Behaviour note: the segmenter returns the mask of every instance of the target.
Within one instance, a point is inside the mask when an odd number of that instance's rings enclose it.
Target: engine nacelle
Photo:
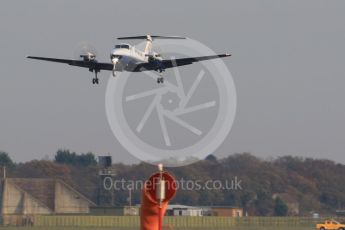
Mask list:
[[[161,61],[162,59],[161,55],[157,53],[154,52],[150,54],[146,54],[147,58],[148,56],[148,61],[150,62],[157,61]]]
[[[86,53],[88,54],[84,54],[80,55],[80,58],[84,59],[82,60],[85,61],[95,61],[96,57],[96,55],[91,53]]]

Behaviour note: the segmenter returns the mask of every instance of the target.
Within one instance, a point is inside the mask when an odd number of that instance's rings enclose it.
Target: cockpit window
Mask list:
[[[121,44],[119,45],[115,45],[115,48],[120,48],[129,49],[129,45],[127,44]]]

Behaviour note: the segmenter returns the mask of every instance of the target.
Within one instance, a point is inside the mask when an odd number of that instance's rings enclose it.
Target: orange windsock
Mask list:
[[[176,192],[176,182],[173,176],[167,172],[163,172],[161,173],[159,172],[152,175],[145,183],[143,190],[142,189],[141,201],[140,220],[141,230],[159,230],[162,221],[167,207],[168,201],[172,199]],[[165,197],[161,204],[161,207],[156,195],[158,189],[157,185],[161,177],[164,181],[165,185]]]

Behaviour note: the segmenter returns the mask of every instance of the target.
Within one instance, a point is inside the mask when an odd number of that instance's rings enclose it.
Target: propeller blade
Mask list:
[[[74,52],[74,59],[81,60],[79,59],[88,60],[95,60],[97,55],[97,51],[95,47],[89,43],[85,42],[81,42],[75,47]]]

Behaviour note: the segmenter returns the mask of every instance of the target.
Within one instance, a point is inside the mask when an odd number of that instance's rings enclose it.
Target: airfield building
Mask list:
[[[89,213],[90,207],[95,206],[95,204],[70,186],[59,179],[25,178],[9,178],[1,180],[0,196],[1,194],[1,215],[23,215],[46,214],[78,214],[82,213],[84,214]]]

